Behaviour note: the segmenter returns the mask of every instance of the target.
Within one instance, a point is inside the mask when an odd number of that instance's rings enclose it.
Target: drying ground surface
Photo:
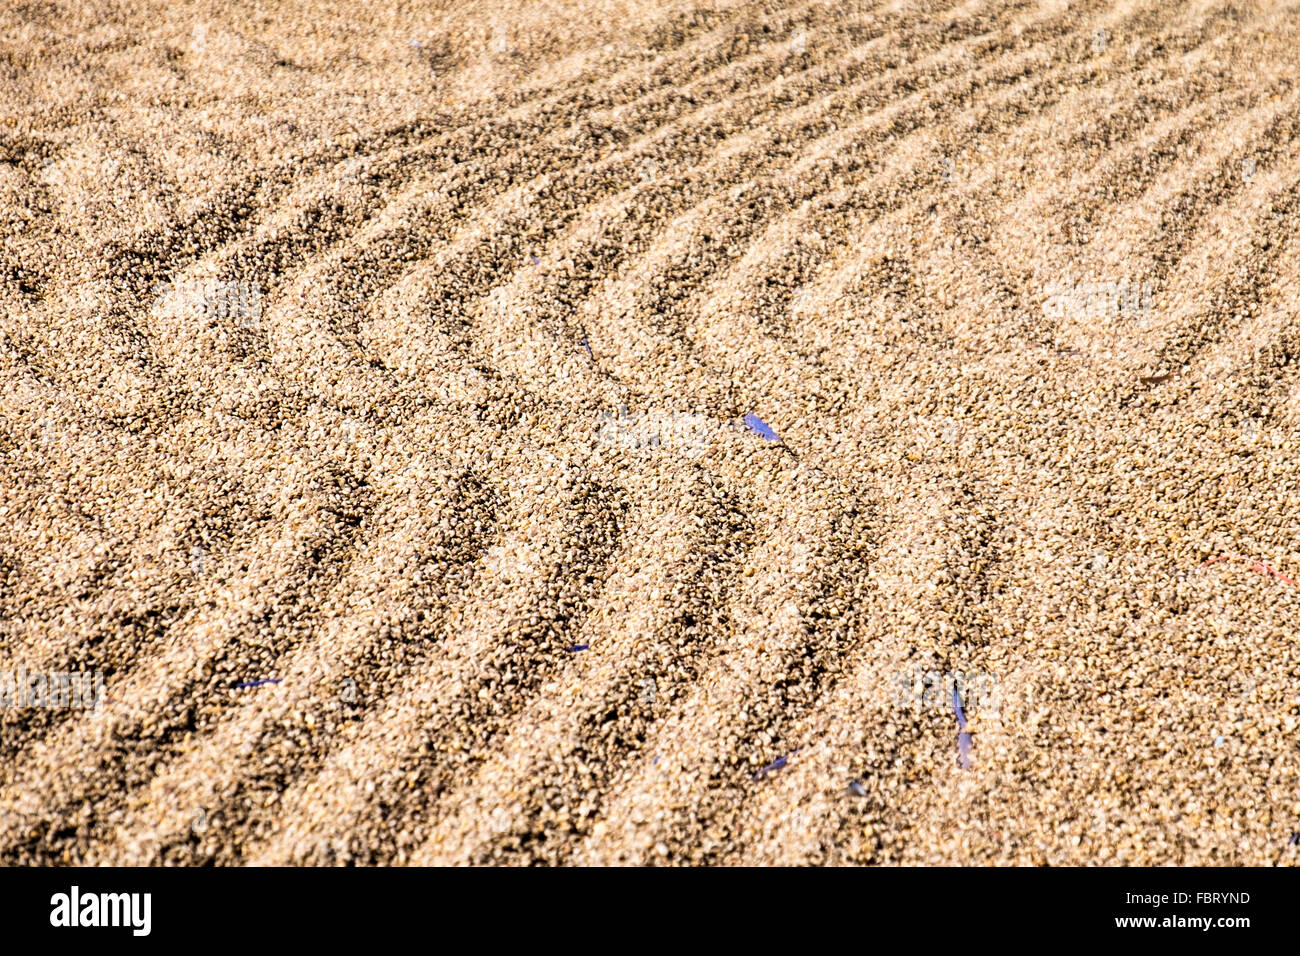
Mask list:
[[[1300,13],[1294,5],[1244,2],[508,2],[401,4],[22,0],[0,8],[0,672],[101,672],[108,698],[96,709],[0,706],[0,861],[11,863],[1291,863],[1300,826],[1300,431],[1300,145]],[[742,424],[753,413],[785,444]]]

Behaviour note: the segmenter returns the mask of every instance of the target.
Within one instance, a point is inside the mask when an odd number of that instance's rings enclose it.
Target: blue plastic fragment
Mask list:
[[[579,652],[584,651],[588,649],[590,645],[588,644],[579,644],[570,646],[566,650],[569,652]]]
[[[958,723],[959,731],[958,738],[959,762],[962,769],[970,769],[972,763],[970,758],[971,746],[971,735],[965,731],[966,721],[957,689],[954,686],[953,695],[953,704]]]
[[[540,265],[540,259],[535,255],[530,255],[531,264],[536,265]]]
[[[848,786],[849,791],[854,795],[860,797],[865,797],[867,792],[863,784],[857,780],[852,780]]]
[[[744,415],[743,422],[748,428],[768,441],[778,443],[782,441],[777,435],[773,429],[754,413],[751,412]]]
[[[284,679],[265,679],[261,680],[241,683],[235,685],[235,689],[241,689],[257,687],[267,684],[279,684]]]
[[[754,780],[757,781],[761,779],[769,773],[784,768],[787,764],[790,757],[799,752],[801,748],[797,748],[789,754],[781,756],[771,763],[754,774]]]

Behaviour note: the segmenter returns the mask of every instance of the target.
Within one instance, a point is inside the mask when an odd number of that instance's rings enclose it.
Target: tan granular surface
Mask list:
[[[1300,15],[1294,5],[1244,2],[670,2],[199,3],[18,0],[0,8],[0,670],[103,671],[110,700],[101,710],[0,708],[0,860],[10,863],[1289,863],[1300,826],[1300,496],[1297,280],[1300,276]],[[961,767],[952,701],[899,677],[974,674],[991,690],[966,702],[971,766]],[[1131,282],[1115,308],[1073,283]],[[774,428],[785,450],[739,424],[752,411]]]

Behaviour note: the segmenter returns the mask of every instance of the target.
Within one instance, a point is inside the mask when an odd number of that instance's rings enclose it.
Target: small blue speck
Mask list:
[[[778,758],[771,763],[754,774],[753,779],[757,781],[761,780],[768,774],[784,768],[788,764],[789,758],[801,748],[798,748],[790,754],[784,755]]]
[[[243,689],[256,687],[268,684],[279,684],[284,679],[265,679],[255,681],[239,683],[235,685],[235,689]]]
[[[775,442],[779,443],[781,440],[770,426],[754,413],[750,412],[745,415],[742,422],[751,430],[770,442]]]

